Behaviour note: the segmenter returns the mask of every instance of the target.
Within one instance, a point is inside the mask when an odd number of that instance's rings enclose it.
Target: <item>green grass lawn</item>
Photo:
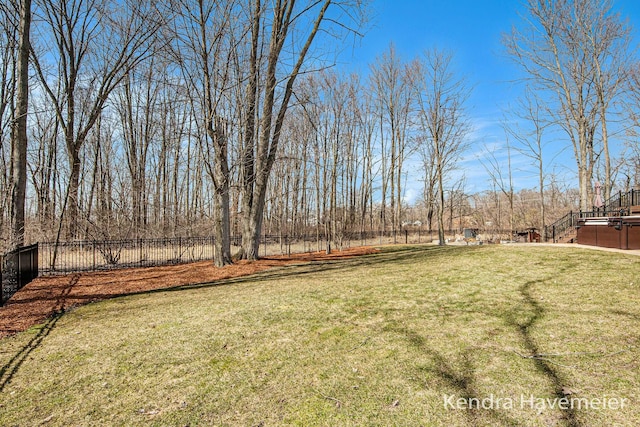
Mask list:
[[[634,425],[640,418],[640,258],[588,249],[533,246],[434,247],[428,246],[386,248],[377,255],[283,268],[248,278],[119,298],[78,308],[13,337],[0,340],[0,425],[183,425],[463,426]],[[557,409],[557,404],[572,401],[573,408]]]

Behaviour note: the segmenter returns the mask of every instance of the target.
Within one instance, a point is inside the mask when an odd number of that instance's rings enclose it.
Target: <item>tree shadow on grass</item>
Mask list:
[[[59,311],[95,302],[129,296],[178,291],[231,285],[243,283],[276,281],[281,279],[318,273],[329,273],[333,271],[347,271],[351,269],[385,263],[389,261],[410,264],[416,262],[425,257],[433,259],[450,251],[431,246],[414,247],[388,248],[375,254],[315,261],[301,260],[296,264],[282,265],[282,259],[278,259],[280,265],[269,268],[260,272],[213,281],[166,286],[158,286],[154,289],[146,289],[137,291],[109,292],[97,292],[95,287],[88,286],[86,292],[78,282],[79,274],[67,276],[74,284],[70,287],[67,283],[60,285],[56,284],[54,288],[48,289],[46,284],[29,288],[37,296],[13,298],[10,305],[14,308],[16,313],[28,311],[30,304],[39,304],[38,312],[46,311],[42,316],[46,318],[53,316]],[[0,324],[0,337],[14,334],[24,330],[23,326],[17,329],[12,329],[8,313]],[[163,276],[146,276],[159,282]],[[75,288],[71,296],[71,287]]]
[[[402,248],[390,248],[378,253],[345,258],[315,261],[309,261],[271,268],[260,272],[238,277],[217,280],[213,282],[180,285],[126,294],[122,296],[159,293],[218,287],[246,283],[272,282],[280,279],[297,278],[322,273],[329,273],[338,271],[345,272],[360,268],[376,266],[389,262],[410,264],[421,261],[425,258],[432,259],[443,256],[449,256],[452,250],[462,250],[466,247],[460,247],[414,246]],[[110,298],[116,297],[111,294]]]
[[[9,384],[30,354],[40,346],[44,340],[52,331],[64,313],[64,299],[68,296],[72,289],[78,282],[80,276],[77,274],[70,276],[70,281],[65,287],[63,291],[56,299],[56,307],[54,313],[40,328],[37,334],[30,339],[13,357],[0,368],[0,393],[4,391],[5,387]]]
[[[40,346],[43,341],[51,332],[60,318],[62,317],[63,313],[57,313],[43,324],[38,333],[13,356],[4,366],[0,367],[0,393],[4,391],[4,389],[10,382],[30,354],[32,352]]]
[[[640,315],[635,313],[632,313],[628,311],[616,309],[611,309],[613,310],[609,310],[609,313],[613,315],[629,318],[629,319],[640,322]]]
[[[355,257],[316,261],[303,261],[302,263],[269,269],[259,273],[206,283],[183,285],[131,293],[102,295],[98,294],[74,295],[75,300],[81,300],[85,299],[89,302],[100,300],[112,299],[125,296],[150,294],[164,292],[176,292],[195,289],[232,285],[236,284],[275,281],[282,279],[338,271],[344,271],[371,266],[387,262],[402,263],[412,263],[421,261],[426,257],[433,259],[440,256],[448,256],[452,250],[464,250],[459,248],[431,246],[413,246],[409,247],[393,247],[371,255],[363,255]],[[69,276],[69,281],[56,298],[55,305],[51,315],[42,326],[36,335],[15,354],[4,366],[0,367],[0,393],[6,387],[32,352],[40,346],[45,338],[49,335],[65,312],[67,299],[80,277],[79,273]]]
[[[540,354],[539,347],[532,333],[537,324],[544,318],[545,312],[544,308],[537,299],[533,297],[531,287],[536,284],[545,282],[547,279],[526,282],[520,287],[519,291],[526,306],[526,316],[522,316],[522,310],[517,313],[511,312],[507,313],[505,320],[508,325],[516,329],[528,354],[524,356],[531,360],[537,370],[541,373],[551,382],[554,396],[559,399],[563,399],[568,397],[565,392],[566,380],[552,363],[538,356]],[[577,418],[575,409],[570,404],[567,410],[563,410],[563,420],[566,426],[571,427],[578,427],[581,425]],[[524,317],[519,319],[517,315]]]
[[[446,357],[441,353],[428,346],[424,337],[414,331],[404,327],[394,327],[389,329],[403,336],[408,343],[429,356],[433,366],[427,367],[417,367],[421,374],[434,375],[450,388],[455,390],[455,397],[448,402],[447,395],[443,393],[443,408],[450,410],[463,410],[468,423],[474,426],[480,426],[487,425],[487,420],[493,425],[501,425],[518,426],[523,424],[512,418],[498,408],[488,404],[482,405],[483,399],[490,399],[489,395],[484,397],[476,388],[476,369],[473,362],[473,349],[468,348],[461,352],[458,364],[450,357]],[[455,406],[458,399],[463,399],[466,403],[464,408],[459,409]],[[430,389],[430,385],[420,381],[422,386]],[[448,404],[453,404],[454,408],[449,407]]]

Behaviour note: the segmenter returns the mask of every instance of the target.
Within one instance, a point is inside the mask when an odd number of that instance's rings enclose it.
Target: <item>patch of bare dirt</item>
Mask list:
[[[220,268],[214,266],[212,262],[208,261],[170,266],[116,270],[37,278],[15,294],[0,310],[0,338],[15,334],[44,321],[57,313],[63,312],[70,308],[106,299],[130,294],[179,286],[213,282],[253,274],[272,268],[294,263],[301,263],[357,256],[378,252],[374,247],[357,247],[334,252],[328,255],[322,252],[266,257],[256,261],[239,261],[234,264]]]

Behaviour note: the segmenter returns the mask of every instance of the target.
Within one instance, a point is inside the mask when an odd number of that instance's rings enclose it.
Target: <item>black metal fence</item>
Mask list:
[[[95,271],[135,267],[143,267],[178,264],[213,259],[214,255],[214,242],[212,237],[178,237],[174,238],[140,239],[89,241],[53,242],[40,242],[40,271],[41,275],[62,274],[73,272]]]
[[[172,238],[105,240],[99,241],[40,242],[40,275],[65,274],[75,272],[98,271],[125,268],[169,265],[214,259],[214,241],[213,237],[176,237]],[[415,227],[412,229],[377,231],[338,233],[331,241],[332,248],[336,248],[384,243],[420,243],[430,241],[435,234]],[[261,235],[260,256],[287,254],[327,249],[327,239],[323,231],[301,235],[269,234]],[[235,235],[231,237],[232,252],[240,248],[242,237]]]
[[[147,239],[132,239],[93,241],[43,242],[39,243],[39,275],[66,274],[76,272],[101,271],[137,267],[145,267],[180,264],[214,259],[214,238],[210,237],[182,237]],[[330,249],[339,249],[347,247],[383,244],[425,243],[437,238],[437,231],[428,231],[420,227],[408,227],[401,230],[350,232],[337,233],[330,241]],[[327,249],[329,243],[323,229],[319,232],[293,235],[281,234],[266,234],[261,236],[260,256],[299,253]],[[235,235],[231,237],[232,252],[238,250],[241,244],[241,236]],[[448,230],[444,233],[448,236],[460,234],[460,230]]]
[[[29,245],[3,255],[0,261],[0,305],[4,304],[15,293],[39,275],[39,244]]]

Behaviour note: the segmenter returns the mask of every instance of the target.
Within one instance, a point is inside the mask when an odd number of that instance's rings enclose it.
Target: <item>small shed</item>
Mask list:
[[[477,237],[478,229],[466,228],[464,230],[464,239],[473,239]]]
[[[514,233],[520,240],[524,240],[524,242],[529,243],[539,243],[541,240],[541,236],[537,229],[537,228],[532,227],[522,231],[517,231]]]

